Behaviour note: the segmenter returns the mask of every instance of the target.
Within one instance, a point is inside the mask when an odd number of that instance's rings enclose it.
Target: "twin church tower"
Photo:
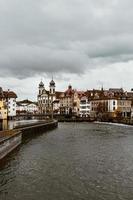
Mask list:
[[[39,93],[37,97],[38,103],[39,113],[42,114],[50,113],[52,108],[52,102],[56,99],[55,84],[54,80],[52,79],[49,84],[49,90],[46,90],[43,82],[41,81],[39,85]]]

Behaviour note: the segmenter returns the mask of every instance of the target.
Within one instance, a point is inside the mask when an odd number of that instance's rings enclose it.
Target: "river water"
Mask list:
[[[21,147],[9,155],[0,165],[0,200],[77,200],[133,200],[133,127],[107,124],[83,123],[60,123],[58,128],[40,135],[24,143]]]

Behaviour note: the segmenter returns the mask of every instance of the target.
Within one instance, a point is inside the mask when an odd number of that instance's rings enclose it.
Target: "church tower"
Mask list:
[[[49,89],[50,95],[55,95],[55,86],[56,88],[55,83],[53,80],[53,78],[50,83],[49,87],[50,91]]]
[[[44,88],[44,83],[41,81],[39,85],[39,94],[40,96],[43,92]]]

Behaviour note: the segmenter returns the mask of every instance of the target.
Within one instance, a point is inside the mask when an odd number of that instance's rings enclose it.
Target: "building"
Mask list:
[[[60,113],[63,114],[68,115],[72,115],[74,108],[74,90],[73,90],[71,85],[69,85],[67,90],[63,93],[62,94],[60,97]]]
[[[55,82],[53,80],[53,78],[49,84],[49,90],[46,90],[44,86],[44,83],[41,81],[39,85],[39,92],[37,97],[38,105],[39,113],[42,114],[47,114],[52,112],[53,107],[53,103],[56,98],[55,86]]]
[[[27,99],[22,101],[17,102],[17,114],[37,114],[38,112],[38,106],[36,102],[33,102]]]
[[[9,90],[7,91],[3,91],[4,97],[6,102],[7,108],[7,115],[9,119],[13,119],[16,115],[16,102],[17,96],[15,92]]]
[[[128,97],[126,92],[121,88],[119,89],[109,89],[108,91],[104,91],[102,88],[100,93],[99,91],[97,94],[98,95],[92,95],[90,99],[91,103],[91,117],[107,117],[111,118],[116,117],[130,117],[131,115],[131,104],[132,102],[131,97]]]
[[[60,99],[55,99],[53,102],[53,110],[54,114],[60,114]]]
[[[0,86],[0,119],[3,120],[7,119],[7,106],[6,101],[3,90]]]
[[[131,113],[132,109],[131,110],[132,106],[132,100],[127,98],[120,98],[122,99],[118,99],[117,102],[117,111],[120,116],[125,117],[131,117]]]
[[[87,96],[83,96],[80,100],[80,109],[79,116],[82,117],[90,117],[91,105],[90,101],[88,100]]]
[[[60,95],[60,112],[61,114],[70,115],[79,116],[80,112],[80,99],[85,93],[82,91],[78,91],[74,89],[73,89],[71,85],[69,85],[67,90]]]
[[[86,94],[82,91],[80,91],[74,90],[74,96],[73,109],[73,115],[78,116],[80,115],[80,102],[81,98]]]

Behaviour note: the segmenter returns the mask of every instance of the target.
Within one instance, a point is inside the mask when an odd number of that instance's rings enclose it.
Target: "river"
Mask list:
[[[0,200],[78,200],[133,200],[133,127],[107,124],[83,123],[59,123],[58,128],[40,135],[22,144],[20,148],[11,153],[0,165]]]

